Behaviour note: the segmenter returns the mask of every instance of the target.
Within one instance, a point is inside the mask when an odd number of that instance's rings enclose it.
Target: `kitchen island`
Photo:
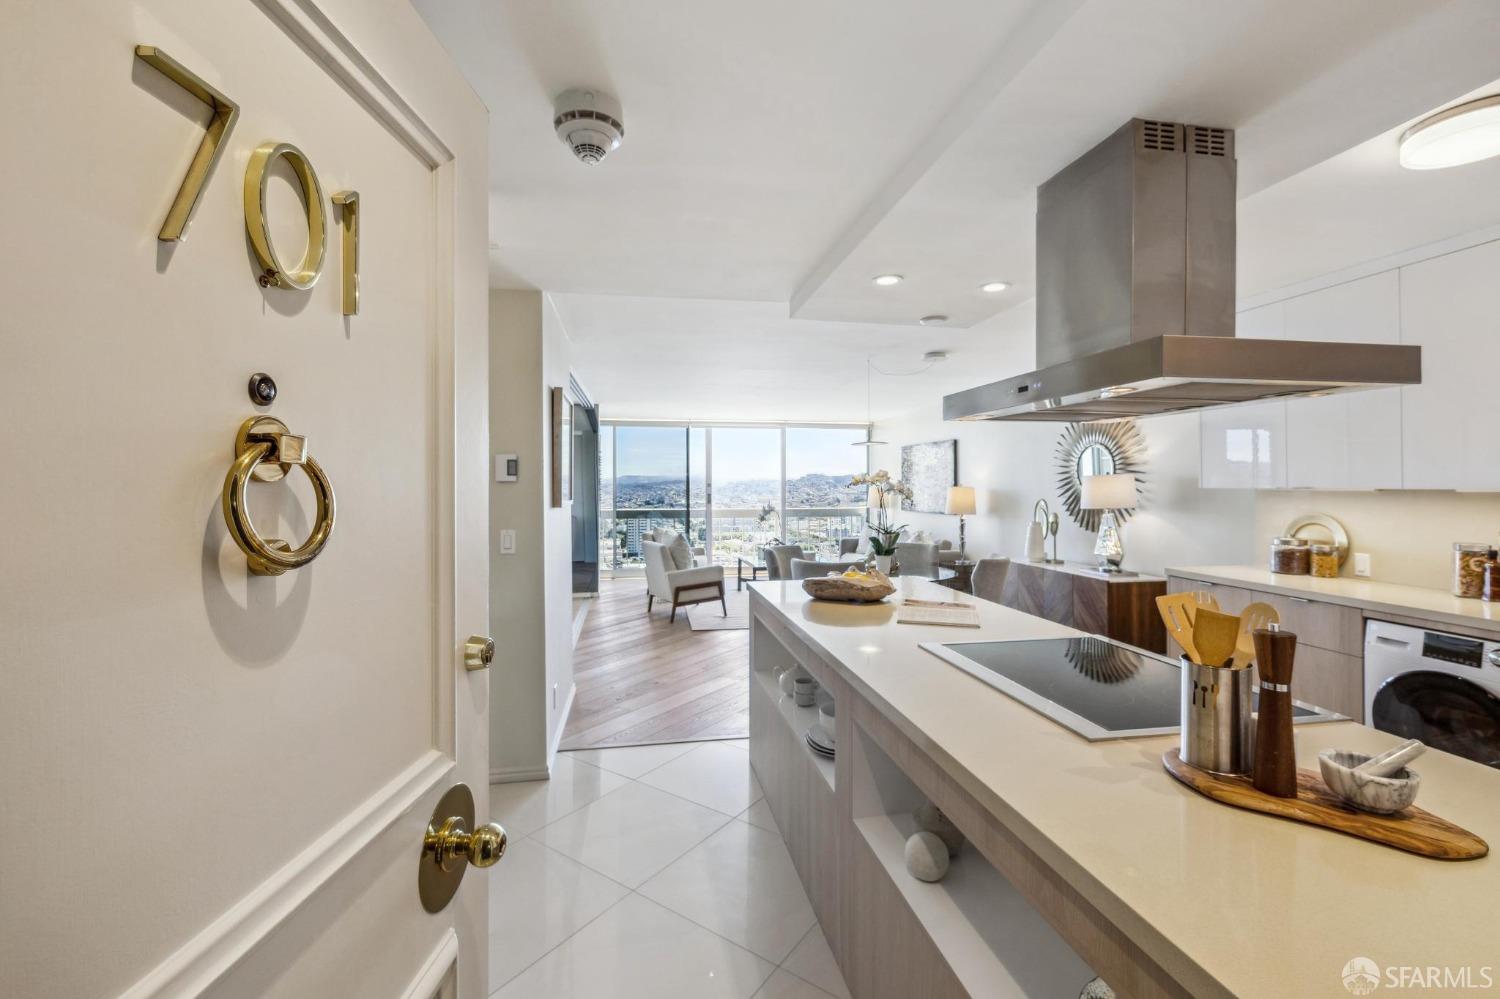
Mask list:
[[[1072,995],[1095,973],[1124,996],[1343,996],[1342,968],[1357,956],[1381,966],[1437,966],[1463,969],[1500,968],[1494,923],[1500,880],[1494,857],[1452,864],[1413,856],[1337,834],[1219,805],[1185,789],[1163,771],[1159,758],[1177,739],[1166,736],[1092,743],[920,649],[919,643],[1068,638],[1080,632],[914,578],[882,605],[854,606],[810,601],[796,581],[751,584],[750,689],[752,763],[826,935],[855,996]],[[1424,781],[1418,804],[1493,841],[1500,831],[1500,772],[1433,751],[1417,767]],[[969,839],[946,880],[928,885],[907,875],[900,850],[912,826],[908,813],[925,798],[937,803]],[[775,685],[776,669],[802,665],[837,699],[837,759],[826,761],[802,741],[815,710],[792,706]],[[1316,771],[1316,752],[1334,747],[1374,753],[1397,740],[1352,722],[1300,726],[1296,738],[1300,766]],[[980,629],[897,625],[895,604],[905,596],[976,602]]]

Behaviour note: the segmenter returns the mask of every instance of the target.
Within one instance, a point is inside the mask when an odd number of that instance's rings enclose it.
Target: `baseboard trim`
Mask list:
[[[575,598],[573,605],[572,636],[572,647],[576,648],[593,605],[594,597],[582,599]]]
[[[548,749],[547,760],[549,769],[554,761],[571,713],[577,690],[576,682],[570,682],[569,690]]]

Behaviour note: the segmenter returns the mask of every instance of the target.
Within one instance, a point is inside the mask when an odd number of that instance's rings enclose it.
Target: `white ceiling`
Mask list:
[[[1028,369],[1034,358],[1032,310],[1029,302],[968,330],[911,328],[789,319],[784,304],[553,293],[552,298],[573,346],[574,364],[587,391],[610,419],[796,420],[863,423],[866,415],[866,357],[872,362],[872,413],[876,420],[928,405],[937,406],[943,393],[971,387],[983,372]],[[949,360],[926,366],[922,354],[935,350],[950,351]]]
[[[1238,294],[1243,299],[1460,234],[1500,225],[1500,157],[1445,170],[1408,170],[1399,165],[1396,154],[1400,135],[1412,121],[1408,121],[1241,201],[1238,219]],[[1439,105],[1445,106],[1500,91],[1500,79]]]
[[[576,368],[609,413],[620,417],[862,420],[864,355],[888,370],[913,370],[926,349],[952,349],[949,363],[878,388],[877,413],[935,404],[941,393],[1029,368],[1035,185],[1136,114],[1235,127],[1240,181],[1241,297],[1500,220],[1500,162],[1423,174],[1398,169],[1394,141],[1405,123],[1488,83],[1500,45],[1500,5],[1488,0],[1246,0],[1230,5],[1184,0],[947,0],[918,5],[886,0],[721,4],[668,0],[643,5],[594,0],[415,0],[492,111],[491,284],[552,292],[575,345]],[[626,140],[601,166],[577,164],[551,131],[550,97],[571,85],[609,89],[623,102]],[[946,312],[954,329],[919,329],[916,317]],[[891,270],[908,278],[895,289],[874,288],[869,278]],[[978,284],[999,278],[1015,285],[998,296],[978,292]]]
[[[571,0],[416,0],[416,5],[491,109],[491,284],[559,291],[785,302],[796,283],[875,189],[897,166],[933,117],[949,105],[1031,0],[937,0],[921,4],[856,0],[757,0],[750,2]],[[625,137],[621,147],[595,168],[576,162],[552,131],[552,99],[570,86],[607,90],[622,101]]]

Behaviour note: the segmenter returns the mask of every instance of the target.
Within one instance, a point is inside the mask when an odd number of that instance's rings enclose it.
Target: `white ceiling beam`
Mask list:
[[[950,107],[914,145],[911,152],[842,231],[794,290],[789,303],[789,314],[794,317],[845,260],[953,144],[971,127],[985,110],[1085,4],[1087,0],[1036,0],[1011,34],[1001,42]]]

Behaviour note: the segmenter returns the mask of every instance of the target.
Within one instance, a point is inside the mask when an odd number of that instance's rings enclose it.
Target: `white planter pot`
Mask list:
[[[875,555],[876,568],[884,574],[889,575],[892,566],[893,556],[885,555]]]

